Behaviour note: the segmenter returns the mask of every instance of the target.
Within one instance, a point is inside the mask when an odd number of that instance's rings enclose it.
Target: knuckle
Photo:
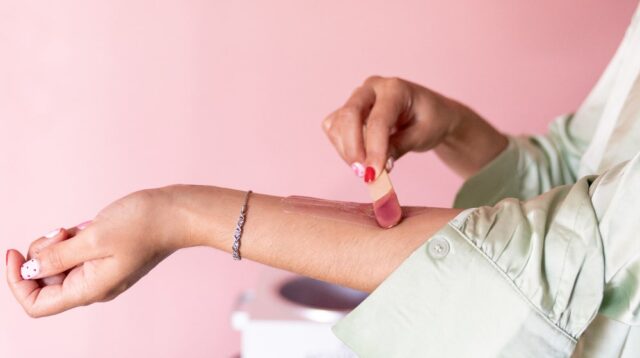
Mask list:
[[[357,160],[359,156],[359,152],[356,147],[350,146],[349,146],[344,149],[344,153],[343,154],[345,159],[349,162],[351,162]]]
[[[55,270],[59,270],[64,268],[64,262],[61,254],[58,249],[54,248],[51,248],[51,249],[47,251],[46,258],[45,262],[46,261],[50,267],[50,268]]]
[[[332,115],[331,115],[327,117],[322,121],[322,127],[326,134],[331,129],[334,116]]]
[[[24,310],[29,317],[32,318],[38,318],[42,316],[32,307],[34,306],[26,306],[28,307],[24,307]]]
[[[144,189],[133,193],[130,198],[131,202],[132,200],[132,205],[139,207],[144,207],[146,206],[153,200],[155,191],[152,189]]]
[[[360,117],[360,113],[359,109],[352,105],[347,105],[340,109],[339,114],[340,121],[341,120],[356,120]]]
[[[404,80],[403,80],[398,77],[390,77],[385,80],[383,86],[384,89],[390,91],[396,92],[401,91],[403,91],[405,87],[405,83]]]
[[[333,123],[332,123],[331,127],[325,132],[332,141],[338,138],[339,138],[339,131],[340,133],[338,126]]]
[[[387,78],[387,82],[391,85],[399,86],[400,85],[404,85],[404,80],[399,77],[395,76],[394,76]]]
[[[366,84],[370,85],[375,83],[383,79],[384,78],[378,75],[372,75],[368,77],[367,77],[365,81],[364,80],[364,84]]]

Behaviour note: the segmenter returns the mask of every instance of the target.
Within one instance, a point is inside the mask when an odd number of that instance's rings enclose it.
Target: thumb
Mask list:
[[[40,279],[62,273],[70,269],[96,257],[85,235],[78,234],[77,236],[51,245],[44,248],[32,258],[24,263],[21,268],[21,275],[23,279]]]
[[[70,238],[70,233],[67,229],[63,228],[59,228],[34,241],[30,246],[27,255],[27,261],[34,257],[40,252],[47,247],[56,243]],[[59,274],[57,275],[50,276],[42,279],[41,283],[46,286],[47,285],[59,284],[63,282],[66,274]],[[29,275],[28,269],[26,273],[26,275]]]

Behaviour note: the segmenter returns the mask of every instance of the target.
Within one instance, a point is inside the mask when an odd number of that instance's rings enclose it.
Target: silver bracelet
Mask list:
[[[250,190],[248,190],[245,196],[244,202],[241,208],[240,214],[238,219],[233,237],[234,237],[234,241],[232,247],[233,260],[241,260],[240,249],[240,243],[243,227],[245,221],[247,204],[248,203],[249,195],[253,192]]]

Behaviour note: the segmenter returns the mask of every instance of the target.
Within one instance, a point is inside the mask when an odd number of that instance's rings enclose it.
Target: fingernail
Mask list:
[[[352,170],[354,171],[355,175],[359,177],[363,177],[365,173],[365,167],[359,162],[354,162],[351,166]]]
[[[6,254],[5,265],[8,265],[9,253],[11,252],[8,250],[7,249]]]
[[[393,157],[389,157],[386,162],[385,167],[386,171],[388,172],[392,170],[394,165],[394,161]]]
[[[35,277],[39,274],[40,270],[40,264],[38,260],[36,259],[31,259],[23,264],[21,268],[21,275],[23,279],[28,280],[26,279],[31,279]]]
[[[364,179],[365,182],[367,183],[372,182],[375,178],[375,170],[373,167],[369,166],[367,166],[365,170]]]
[[[61,229],[59,228],[57,229],[52,231],[46,234],[45,233],[45,237],[50,239],[56,237],[61,231]]]
[[[77,229],[82,230],[86,229],[90,224],[91,224],[92,220],[88,220],[76,226]]]

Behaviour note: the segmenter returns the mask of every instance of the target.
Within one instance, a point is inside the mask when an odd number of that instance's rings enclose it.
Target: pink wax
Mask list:
[[[383,228],[390,228],[396,225],[402,219],[402,210],[395,192],[392,188],[389,192],[374,202],[373,207],[374,212],[378,225]]]

